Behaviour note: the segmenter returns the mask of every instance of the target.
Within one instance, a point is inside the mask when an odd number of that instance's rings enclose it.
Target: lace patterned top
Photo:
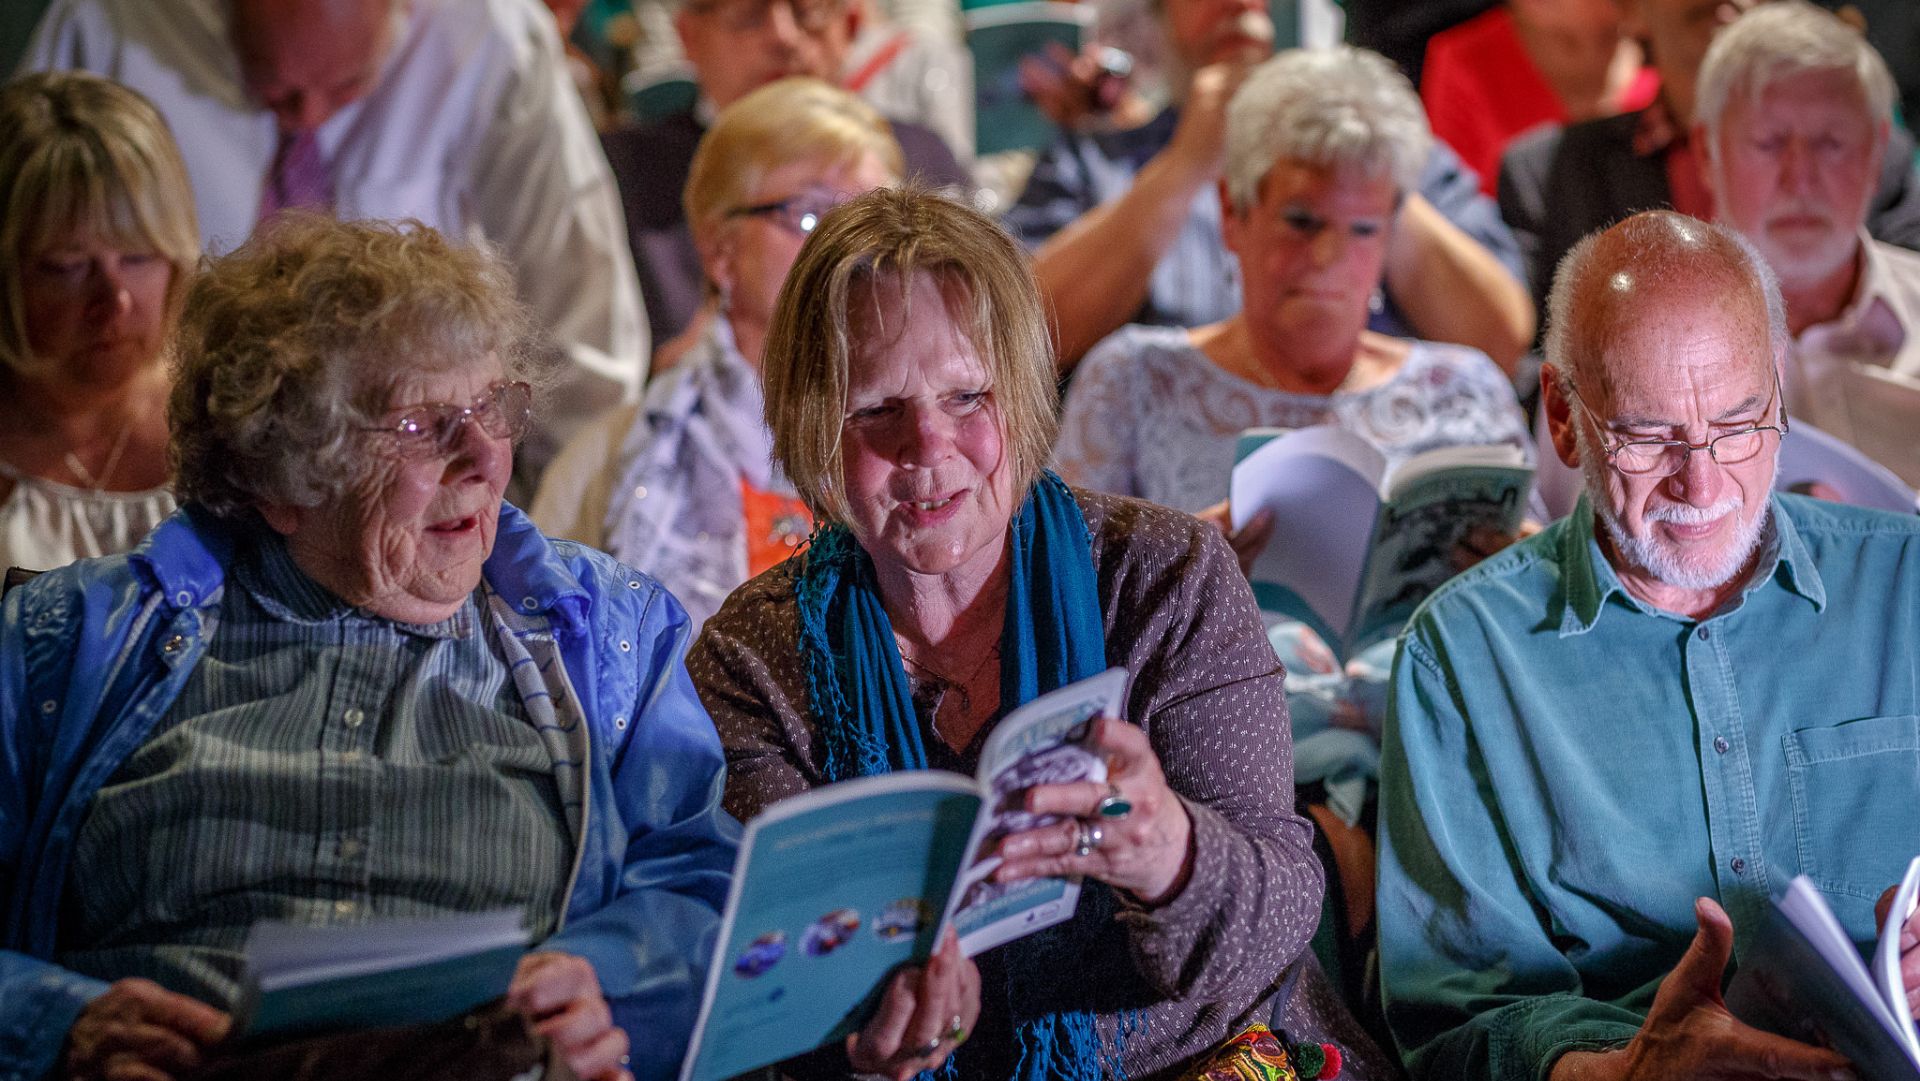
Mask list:
[[[6,463],[0,461],[0,482],[11,482],[12,491],[0,500],[0,568],[14,566],[43,571],[66,565],[78,559],[120,553],[134,548],[151,530],[173,512],[176,505],[172,495],[165,487],[129,492],[88,490],[21,474]]]
[[[1296,428],[1331,422],[1363,436],[1386,456],[1390,469],[1414,454],[1444,446],[1513,443],[1532,455],[1532,441],[1509,380],[1482,352],[1463,346],[1416,341],[1397,375],[1379,386],[1356,392],[1314,396],[1260,386],[1222,369],[1192,344],[1184,328],[1134,325],[1116,332],[1093,350],[1079,368],[1065,406],[1056,457],[1058,470],[1070,483],[1117,494],[1140,497],[1191,513],[1227,499],[1235,441],[1244,430],[1257,427]]]

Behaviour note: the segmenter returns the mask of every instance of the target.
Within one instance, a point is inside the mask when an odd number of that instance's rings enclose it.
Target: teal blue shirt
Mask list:
[[[1716,897],[1735,921],[1737,962],[1759,909],[1796,874],[1808,874],[1857,942],[1873,940],[1873,904],[1920,848],[1920,520],[1786,495],[1773,497],[1769,540],[1751,585],[1708,619],[1691,620],[1645,605],[1628,594],[1598,548],[1588,503],[1538,536],[1482,563],[1435,593],[1407,625],[1395,663],[1383,748],[1379,893],[1380,958],[1388,1021],[1417,1078],[1544,1079],[1560,1054],[1624,1045],[1640,1024],[1658,985],[1694,937],[1696,896]]]

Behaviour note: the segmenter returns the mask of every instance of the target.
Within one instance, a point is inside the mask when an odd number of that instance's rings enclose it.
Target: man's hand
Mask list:
[[[522,958],[507,992],[506,1005],[529,1019],[536,1033],[549,1040],[555,1053],[581,1081],[632,1081],[632,1074],[621,1065],[629,1047],[626,1034],[612,1024],[610,1010],[601,991],[597,976],[587,961],[576,955],[557,952],[533,952]]]
[[[902,968],[891,978],[877,1012],[861,1031],[847,1038],[846,1049],[851,1064],[857,1072],[886,1074],[898,1081],[905,1081],[921,1071],[940,1067],[977,1024],[980,1011],[980,976],[973,962],[961,954],[955,934],[950,928],[941,944],[925,966]]]
[[[1920,1021],[1920,907],[1908,914],[1899,932],[1900,970],[1910,1014]],[[1876,906],[1876,926],[1885,926],[1889,912],[1898,888],[1897,884],[1888,888],[1879,899]]]
[[[1196,513],[1196,517],[1217,527],[1226,538],[1234,552],[1244,574],[1250,576],[1253,565],[1269,541],[1273,530],[1274,518],[1271,509],[1264,509],[1258,512],[1237,531],[1232,528],[1229,504],[1223,501]]]
[[[1626,1081],[1662,1081],[1666,1079],[1797,1079],[1801,1081],[1839,1081],[1856,1077],[1847,1060],[1835,1052],[1757,1030],[1735,1019],[1725,1007],[1719,990],[1733,942],[1733,930],[1727,915],[1716,902],[1704,897],[1695,902],[1698,933],[1686,953],[1662,983],[1642,1027],[1624,1049],[1604,1054],[1574,1053],[1563,1056],[1553,1067],[1552,1081],[1586,1081],[1592,1077]]]
[[[68,1034],[61,1067],[63,1077],[88,1081],[169,1081],[200,1066],[205,1051],[225,1037],[231,1024],[229,1015],[189,997],[171,992],[146,979],[126,979],[115,983],[81,1012]]]

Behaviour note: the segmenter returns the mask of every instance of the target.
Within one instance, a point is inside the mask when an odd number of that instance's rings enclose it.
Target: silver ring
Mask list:
[[[936,1037],[927,1043],[913,1049],[911,1053],[914,1058],[926,1058],[938,1051],[942,1043],[941,1037]]]
[[[1102,818],[1118,820],[1127,817],[1133,809],[1133,804],[1125,796],[1116,784],[1108,782],[1106,795],[1097,803],[1096,812]]]
[[[1104,829],[1098,821],[1080,820],[1079,825],[1079,833],[1073,852],[1075,856],[1084,857],[1090,855],[1100,846],[1104,839]]]

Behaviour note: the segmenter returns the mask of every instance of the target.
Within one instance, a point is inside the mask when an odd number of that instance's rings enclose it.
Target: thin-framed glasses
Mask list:
[[[1692,452],[1705,450],[1719,466],[1737,465],[1753,459],[1765,449],[1769,432],[1782,439],[1788,430],[1788,419],[1783,410],[1777,424],[1759,424],[1723,434],[1698,444],[1682,440],[1628,440],[1614,443],[1598,415],[1587,405],[1570,379],[1565,384],[1572,398],[1587,415],[1601,436],[1609,465],[1624,476],[1663,478],[1681,472]],[[1776,371],[1774,393],[1767,406],[1769,412],[1780,399],[1780,382]]]
[[[410,407],[393,422],[376,426],[364,426],[359,430],[385,434],[399,457],[411,459],[425,459],[451,455],[460,438],[463,427],[470,421],[477,423],[489,436],[519,440],[530,428],[532,409],[532,387],[524,381],[496,382],[469,404],[431,403]]]
[[[844,0],[713,0],[691,5],[689,10],[698,15],[712,15],[729,30],[742,33],[761,30],[769,24],[773,3],[783,3],[788,6],[795,24],[804,34],[815,35],[823,33],[844,9]]]
[[[727,211],[728,218],[755,216],[769,217],[797,235],[804,237],[812,232],[829,211],[847,201],[853,196],[819,189],[810,189],[781,200],[743,206]]]

